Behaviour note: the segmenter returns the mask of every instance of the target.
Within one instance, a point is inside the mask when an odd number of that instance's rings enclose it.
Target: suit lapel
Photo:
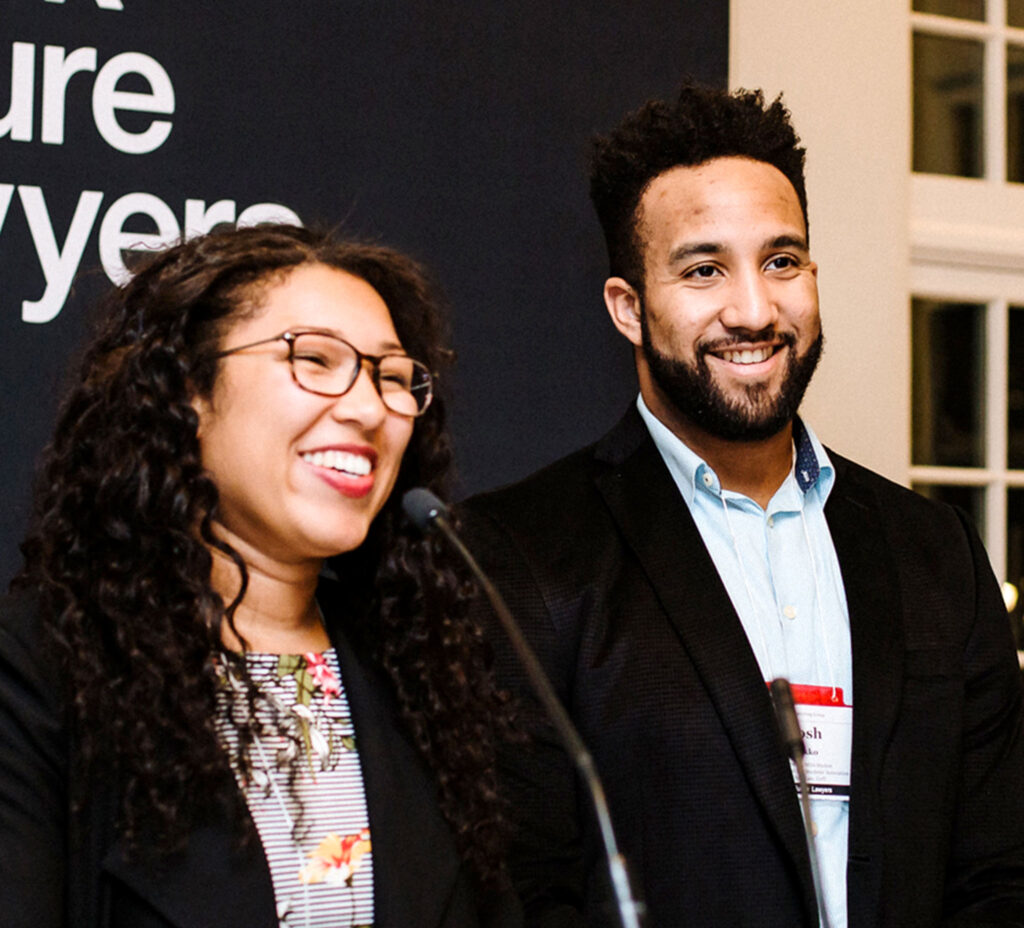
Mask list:
[[[739,759],[751,787],[783,846],[793,859],[803,882],[805,906],[814,911],[813,887],[801,818],[789,766],[781,747],[770,699],[742,626],[687,507],[634,408],[598,447],[597,456],[611,466],[596,477],[597,486],[647,577],[704,686]]]
[[[192,832],[186,849],[170,858],[149,864],[137,856],[128,859],[120,842],[103,859],[103,868],[130,888],[163,916],[169,924],[183,928],[277,928],[276,908],[269,869],[259,839],[254,837],[239,846],[239,831],[222,812],[206,825]]]
[[[878,785],[881,781],[884,752],[896,719],[902,682],[903,648],[899,586],[874,497],[862,485],[850,463],[830,452],[838,478],[826,506],[826,515],[841,569],[850,618],[853,665],[854,723],[852,753],[848,891],[851,926],[859,925],[863,916],[869,924],[874,915],[873,900],[878,900],[881,882],[882,854],[881,812]]]
[[[383,673],[356,648],[335,621],[330,630],[338,655],[342,678],[352,714],[368,806],[373,854],[375,921],[376,928],[404,928],[411,925],[430,927],[439,924],[458,877],[460,862],[454,850],[450,829],[438,810],[436,781],[416,752],[404,730],[390,685]],[[342,610],[321,592],[325,615],[337,618],[352,614]]]
[[[375,923],[378,928],[428,927],[440,924],[457,881],[460,865],[448,826],[438,810],[435,782],[405,735],[388,681],[355,649],[336,621],[329,630],[337,652],[355,729],[367,801],[373,851]],[[152,866],[126,856],[117,844],[103,861],[103,868],[127,885],[177,928],[277,928],[276,908],[269,870],[259,839],[250,840],[240,849],[237,833],[225,814],[192,833],[184,852]],[[353,603],[343,602],[336,584],[324,583],[318,593],[326,617],[352,615]]]

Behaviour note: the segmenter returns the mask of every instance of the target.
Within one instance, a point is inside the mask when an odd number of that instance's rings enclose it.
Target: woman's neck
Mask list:
[[[248,583],[243,599],[234,613],[235,634],[225,621],[221,634],[225,646],[233,650],[242,650],[240,638],[244,640],[247,650],[254,652],[293,654],[322,651],[330,645],[315,598],[320,563],[288,564],[269,563],[257,558],[249,558],[242,555],[247,567]],[[233,601],[240,587],[240,574],[234,562],[220,551],[213,549],[212,584],[227,605]]]

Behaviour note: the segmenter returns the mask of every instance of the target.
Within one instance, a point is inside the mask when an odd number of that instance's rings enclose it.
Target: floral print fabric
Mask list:
[[[370,926],[373,922],[372,844],[355,735],[334,649],[298,655],[247,654],[248,671],[262,694],[256,710],[267,731],[250,750],[251,772],[249,783],[239,779],[269,862],[281,928],[336,928],[340,926]],[[219,722],[221,738],[231,753],[237,741],[225,698]],[[235,699],[234,714],[245,711],[244,700]]]

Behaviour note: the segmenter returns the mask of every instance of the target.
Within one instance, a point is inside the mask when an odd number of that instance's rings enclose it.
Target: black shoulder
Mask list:
[[[964,525],[969,532],[973,530],[965,513],[945,503],[930,499],[917,492],[842,456],[828,448],[828,453],[836,472],[836,483],[834,491],[856,500],[871,501],[883,515],[886,522],[893,526],[899,526],[918,531],[954,532],[961,535],[960,525]]]
[[[564,510],[565,506],[588,496],[597,464],[592,445],[556,461],[520,481],[475,495],[459,504],[459,512],[488,515],[502,521],[511,516],[516,521],[550,516],[553,508]]]
[[[595,481],[603,474],[615,471],[642,449],[654,446],[634,402],[630,403],[619,421],[598,440],[559,459],[522,480],[474,496],[462,503],[460,508],[469,513],[487,515],[501,522],[532,524],[536,527],[553,516],[560,518],[585,513],[595,502]]]
[[[486,554],[489,547],[495,558],[507,556],[509,544],[539,569],[567,569],[570,563],[582,568],[595,552],[595,546],[615,545],[616,532],[602,487],[610,478],[617,479],[622,471],[644,455],[657,453],[635,405],[631,404],[617,424],[596,442],[571,453],[518,482],[476,495],[460,504],[457,513],[468,538]]]
[[[0,596],[0,663],[21,675],[33,675],[43,681],[56,683],[60,678],[54,645],[47,629],[44,617],[44,609],[40,595],[33,590],[21,590]]]

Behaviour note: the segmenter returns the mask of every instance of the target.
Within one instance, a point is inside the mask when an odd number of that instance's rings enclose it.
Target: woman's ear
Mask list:
[[[190,405],[196,413],[198,418],[197,433],[197,438],[202,439],[204,421],[205,422],[212,414],[211,404],[208,398],[203,397],[195,393],[190,401]]]
[[[642,310],[640,296],[626,280],[620,277],[611,277],[606,280],[603,293],[606,307],[616,328],[635,346],[642,345],[641,324],[641,314]]]

